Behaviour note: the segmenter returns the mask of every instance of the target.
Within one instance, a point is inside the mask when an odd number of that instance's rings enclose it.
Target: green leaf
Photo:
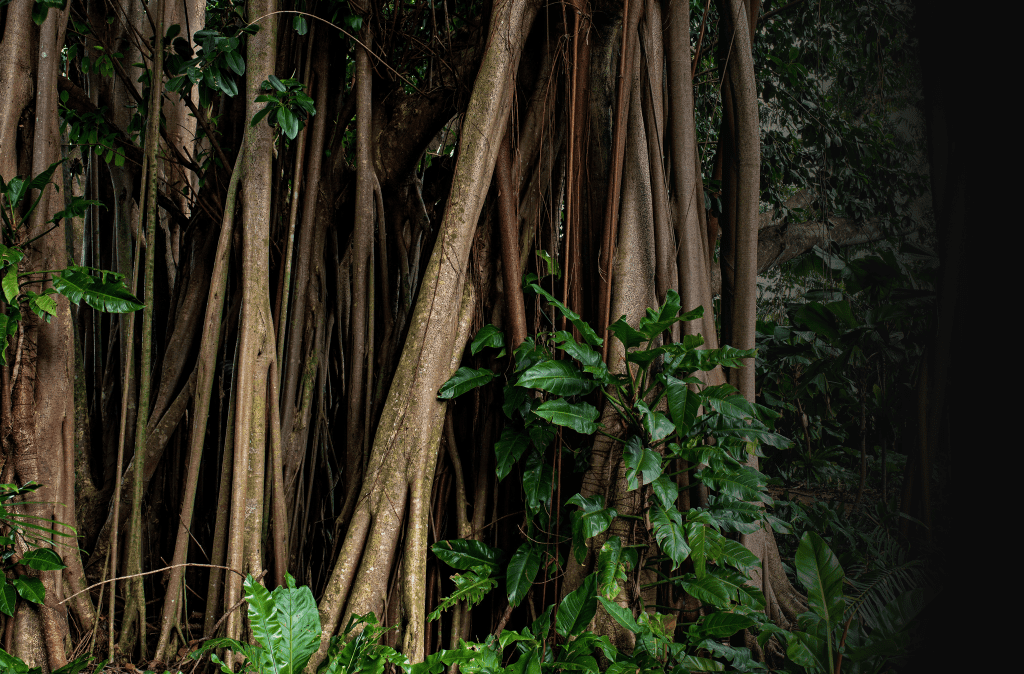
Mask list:
[[[305,17],[300,15],[293,16],[293,28],[299,35],[303,36],[307,34],[308,30],[307,22]]]
[[[744,573],[749,569],[759,567],[761,563],[757,556],[743,545],[737,541],[729,539],[722,539],[721,546],[722,553],[719,561],[727,563]]]
[[[536,293],[542,296],[559,309],[562,314],[576,327],[587,344],[596,347],[602,346],[603,341],[589,324],[582,320],[579,314],[567,308],[559,301],[547,291],[542,288],[536,283],[529,283],[527,287]]]
[[[672,571],[679,567],[691,552],[684,537],[682,523],[682,515],[675,507],[665,508],[659,505],[655,505],[651,508],[650,517],[656,539],[663,552],[669,556],[673,563]]]
[[[471,352],[474,356],[485,347],[504,349],[506,344],[504,334],[492,324],[487,324],[478,332],[471,344]]]
[[[640,633],[642,629],[635,619],[630,611],[616,603],[607,599],[603,596],[598,596],[597,599],[612,618],[621,625],[635,634]],[[635,667],[625,671],[635,671]]]
[[[650,340],[646,336],[639,332],[627,323],[624,315],[608,327],[608,328],[615,336],[624,345],[627,350],[634,348],[643,344]]]
[[[701,626],[701,631],[708,635],[710,638],[719,639],[727,638],[740,631],[755,624],[754,619],[749,616],[725,612],[716,612],[706,616]]]
[[[271,74],[268,77],[266,81],[276,90],[283,93],[287,91],[287,89],[285,86],[275,75]]]
[[[656,496],[662,505],[666,508],[674,506],[677,500],[679,492],[679,488],[673,480],[668,476],[663,474],[651,482],[652,488]]]
[[[18,268],[17,264],[13,264],[5,275],[0,283],[2,286],[5,297],[9,304],[13,304],[20,291],[18,284]]]
[[[535,451],[528,456],[525,463],[522,482],[524,494],[526,498],[526,505],[530,513],[535,514],[550,504],[553,479],[553,469],[551,464],[544,461],[541,452]]]
[[[65,569],[66,567],[61,558],[55,551],[45,548],[36,548],[26,552],[21,558],[20,563],[34,569],[44,571]]]
[[[478,567],[484,567],[492,571],[497,569],[504,553],[479,541],[462,539],[441,540],[431,546],[431,549],[438,558],[453,568],[461,570],[467,570]]]
[[[595,614],[597,605],[596,588],[596,574],[590,574],[578,588],[563,599],[559,606],[556,618],[556,632],[563,637],[579,635],[584,631]]]
[[[593,390],[596,385],[595,381],[585,378],[570,361],[562,360],[549,360],[538,363],[530,368],[520,376],[517,385],[523,387],[537,389],[562,396],[571,396],[585,394]]]
[[[38,604],[42,604],[45,597],[45,589],[42,583],[39,579],[22,575],[14,579],[11,583],[23,599]]]
[[[0,573],[0,611],[8,616],[13,617],[17,599],[17,595],[15,587],[8,583],[4,575]]]
[[[692,574],[686,574],[678,583],[686,593],[704,603],[721,608],[726,608],[730,605],[728,588],[715,576],[707,574],[702,578],[696,580]]]
[[[495,373],[486,368],[477,369],[466,367],[460,367],[452,377],[441,386],[438,393],[438,399],[450,399],[458,397],[468,391],[488,383],[496,377]]]
[[[691,391],[688,385],[676,378],[669,375],[665,375],[666,398],[669,411],[673,422],[677,431],[681,437],[688,436],[696,420],[698,411],[701,404],[700,395]]]
[[[506,588],[509,604],[515,608],[525,597],[532,585],[539,571],[541,562],[541,551],[531,543],[527,542],[522,544],[513,555],[509,562],[506,573]]]
[[[636,409],[640,411],[641,415],[641,422],[644,429],[648,436],[651,443],[656,443],[668,437],[675,429],[674,425],[665,415],[658,411],[652,411],[644,401],[640,400],[635,405]]]
[[[556,278],[561,278],[561,270],[557,260],[550,255],[544,250],[536,250],[535,254],[546,262],[547,268],[547,273],[541,276],[552,275]]]
[[[245,71],[245,63],[240,54],[236,51],[227,51],[223,53],[225,61],[230,69],[240,76],[244,75]]]
[[[623,549],[620,536],[611,536],[603,545],[598,557],[597,565],[598,595],[613,601],[619,594],[621,590],[621,583],[627,581],[627,573],[636,563],[636,551],[629,548]]]
[[[299,125],[300,121],[287,106],[282,105],[277,111],[277,121],[281,129],[289,139],[295,139],[299,130]]]
[[[608,371],[601,358],[601,354],[589,346],[579,344],[568,331],[557,331],[551,335],[553,343],[560,349],[566,352],[574,359],[584,366],[584,371],[595,374]]]
[[[749,466],[743,466],[736,469],[715,470],[710,468],[705,468],[697,472],[695,476],[710,488],[718,490],[727,495],[746,501],[764,501],[767,496],[765,490],[766,476]]]
[[[808,607],[831,627],[841,622],[845,608],[842,586],[845,576],[839,561],[825,542],[814,531],[806,531],[802,537],[795,556],[795,563],[798,581],[808,592]]]
[[[37,295],[33,293],[30,295],[29,306],[37,315],[48,320],[47,316],[55,316],[57,312],[57,304],[53,297],[46,295]]]
[[[642,484],[647,484],[651,482],[662,474],[661,455],[649,448],[643,445],[640,438],[634,435],[627,439],[623,449],[623,458],[627,471],[627,490],[636,490],[640,486],[637,480],[637,473],[642,474]]]
[[[309,586],[295,587],[293,578],[288,574],[287,579],[289,587],[278,587],[273,590],[272,597],[276,604],[279,629],[276,633],[281,635],[280,640],[270,650],[274,658],[286,663],[281,674],[299,674],[305,667],[313,653],[319,648],[321,636],[320,618],[315,600]]]
[[[456,586],[455,592],[451,595],[442,599],[437,608],[427,616],[427,620],[432,621],[438,619],[442,613],[450,608],[458,601],[466,601],[468,608],[479,603],[492,590],[497,586],[498,580],[490,575],[489,569],[484,567],[475,567],[463,573],[452,576],[452,580]]]
[[[826,641],[814,635],[803,632],[793,632],[789,640],[786,652],[787,656],[795,663],[806,668],[815,668],[825,672],[830,671],[830,655]]]
[[[512,426],[505,426],[498,441],[495,445],[496,465],[496,474],[499,480],[503,480],[511,471],[513,466],[520,458],[530,443],[530,435],[525,431]]]
[[[539,416],[557,425],[567,427],[585,435],[590,435],[597,431],[598,426],[595,422],[599,416],[599,411],[592,405],[586,402],[570,403],[560,398],[543,402],[534,412]]]
[[[122,278],[115,281],[105,281],[88,274],[86,268],[71,266],[64,270],[54,277],[54,289],[73,303],[77,304],[84,299],[89,306],[99,311],[111,313],[129,313],[143,308],[144,304],[128,291]]]
[[[671,289],[666,292],[666,302],[658,309],[647,308],[645,316],[640,321],[638,327],[640,332],[650,339],[667,330],[676,322],[680,320],[693,320],[678,316],[680,309],[680,298],[677,292]],[[695,312],[691,312],[686,316],[690,316],[696,313],[695,317],[701,317],[703,313],[703,308],[699,306]]]
[[[581,509],[570,513],[573,537],[573,551],[578,562],[582,564],[586,555],[586,541],[606,530],[617,514],[617,510],[604,507],[604,495],[599,495],[584,497],[579,493],[566,501],[566,505],[577,505]]]

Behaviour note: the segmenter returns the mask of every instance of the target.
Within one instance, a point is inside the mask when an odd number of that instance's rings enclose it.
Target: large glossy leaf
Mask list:
[[[541,508],[550,504],[553,479],[553,468],[551,464],[543,460],[542,452],[534,451],[526,457],[523,473],[522,484],[527,508],[533,513],[539,512]]]
[[[690,552],[690,548],[686,542],[683,531],[681,513],[674,507],[667,509],[659,505],[654,505],[650,512],[650,517],[656,539],[663,552],[671,558],[673,563],[672,568],[673,570],[683,563]]]
[[[622,547],[621,540],[619,536],[611,536],[603,545],[598,557],[597,567],[598,589],[598,594],[611,600],[615,599],[621,590],[621,583],[626,581],[628,570],[636,564],[636,550]]]
[[[831,627],[841,622],[845,608],[842,586],[845,575],[837,558],[822,538],[812,531],[806,531],[802,537],[795,556],[795,564],[798,582],[807,590],[808,607]]]
[[[715,612],[705,617],[704,621],[701,625],[701,631],[710,637],[716,639],[721,639],[729,637],[742,630],[755,624],[754,619],[748,616],[734,613],[724,612]]]
[[[652,489],[661,504],[667,508],[675,505],[679,493],[679,489],[675,481],[666,475],[662,474],[656,479],[651,482]]]
[[[688,594],[704,603],[721,608],[727,608],[730,604],[728,588],[715,576],[707,574],[702,578],[698,579],[692,574],[685,574],[679,582],[680,587]]]
[[[640,412],[642,425],[644,430],[647,434],[651,443],[656,443],[668,437],[675,429],[674,425],[661,411],[651,410],[646,403],[642,401],[638,401],[635,407]]]
[[[575,636],[583,632],[595,614],[597,605],[596,588],[596,574],[590,574],[578,588],[564,598],[559,607],[556,617],[556,632],[563,637]]]
[[[571,333],[564,331],[558,331],[552,334],[552,339],[556,346],[564,351],[586,368],[600,368],[603,363],[600,353],[587,345],[581,345],[572,337]]]
[[[680,309],[680,298],[677,292],[671,289],[667,291],[665,303],[657,309],[648,308],[645,315],[638,324],[639,331],[649,339],[669,329],[672,324],[681,320],[688,320],[683,317],[678,316]],[[703,315],[703,308],[699,307],[699,315]]]
[[[644,445],[639,437],[634,435],[627,440],[623,449],[623,460],[627,469],[627,490],[634,490],[639,488],[640,484],[637,479],[639,473],[642,477],[642,484],[648,484],[661,475],[662,471],[661,460],[661,455]]]
[[[531,587],[540,568],[541,560],[541,551],[531,543],[527,542],[522,544],[513,555],[509,562],[506,573],[506,588],[509,604],[514,607],[519,605]]]
[[[485,567],[493,571],[498,568],[503,556],[501,551],[480,541],[462,539],[440,540],[430,548],[438,558],[453,568],[461,570],[466,570],[477,567]]]
[[[573,551],[578,562],[582,564],[586,555],[586,541],[606,530],[618,512],[614,509],[604,507],[604,498],[601,494],[590,497],[584,497],[580,494],[576,494],[565,503],[569,505],[578,505],[580,509],[570,513],[573,538]]]
[[[4,575],[0,573],[0,612],[13,617],[15,606],[17,599],[17,593],[15,587],[8,583]]]
[[[505,338],[503,333],[492,324],[487,324],[479,331],[470,345],[471,353],[474,355],[484,348],[488,347],[504,349],[505,345]]]
[[[701,404],[700,395],[691,391],[687,384],[674,377],[665,375],[666,399],[672,421],[681,437],[687,436],[696,420],[697,414]]]
[[[14,263],[8,270],[0,283],[2,287],[7,304],[13,303],[20,291],[18,284],[18,266]]]
[[[724,562],[742,571],[757,567],[761,563],[757,556],[743,545],[737,541],[723,538],[721,542],[721,549],[722,553],[719,562]]]
[[[641,628],[633,616],[632,612],[613,601],[609,600],[603,596],[598,596],[598,600],[611,617],[616,620],[619,624],[628,629],[635,634],[640,632]],[[627,671],[635,671],[635,667]]]
[[[628,324],[624,315],[608,327],[609,331],[613,333],[618,340],[624,345],[627,350],[640,346],[650,339],[638,331]]]
[[[129,292],[122,279],[111,281],[97,278],[86,272],[84,268],[70,267],[54,277],[54,289],[76,304],[84,299],[87,305],[99,311],[114,313],[129,313],[143,308],[144,304]]]
[[[529,445],[531,440],[529,433],[523,429],[519,429],[513,426],[505,426],[499,439],[495,445],[496,463],[496,474],[499,480],[504,479]]]
[[[718,490],[725,494],[742,500],[753,501],[763,501],[766,497],[764,490],[766,478],[763,474],[748,466],[737,469],[731,469],[715,470],[711,468],[705,468],[697,472],[695,476],[710,488]]]
[[[27,551],[21,558],[20,563],[34,569],[43,571],[64,569],[66,567],[61,558],[55,551],[45,548],[38,548]]]
[[[437,398],[444,399],[451,399],[459,396],[468,391],[488,383],[497,376],[492,371],[486,368],[475,369],[463,366],[459,368],[453,376],[440,387]]]
[[[41,581],[37,578],[22,575],[13,579],[11,583],[23,599],[38,604],[42,604],[45,597],[45,589]]]
[[[283,663],[282,674],[299,674],[305,667],[312,654],[319,648],[321,635],[320,618],[315,600],[308,586],[294,587],[294,580],[288,575],[289,587],[279,587],[274,589],[271,595],[277,609],[276,615],[279,627],[277,633],[281,637],[270,650],[273,658]]]
[[[596,407],[585,402],[572,403],[560,398],[543,402],[534,412],[539,416],[557,425],[567,427],[585,435],[590,435],[596,432],[598,427],[596,421],[599,416],[599,412]]]
[[[788,642],[786,654],[795,663],[806,668],[811,672],[819,671],[824,672],[830,671],[830,659],[826,641],[814,635],[803,632],[794,632]]]
[[[560,360],[551,360],[538,363],[522,374],[517,382],[518,386],[542,390],[559,396],[571,396],[589,393],[596,386],[596,382],[583,376],[581,372],[569,361]]]

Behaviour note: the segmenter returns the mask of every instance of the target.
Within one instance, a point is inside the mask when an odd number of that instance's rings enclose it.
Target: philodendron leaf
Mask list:
[[[618,512],[614,509],[604,507],[604,498],[601,494],[590,497],[584,497],[580,494],[576,494],[565,503],[569,505],[577,505],[581,509],[570,514],[572,524],[573,544],[573,551],[578,562],[582,564],[586,556],[586,541],[606,530]]]
[[[495,445],[496,463],[496,474],[499,481],[504,479],[529,445],[531,438],[527,431],[511,426],[505,426],[498,441]]]
[[[27,551],[21,558],[20,563],[34,569],[46,571],[51,570],[58,570],[66,568],[61,558],[55,551],[45,548],[37,548]]]
[[[248,615],[252,626],[253,634],[264,650],[263,662],[257,664],[268,674],[286,674],[285,669],[288,663],[283,660],[284,653],[281,647],[284,636],[277,614],[277,606],[270,592],[250,575],[246,579],[244,584],[246,600],[249,604]]]
[[[37,578],[22,575],[12,580],[11,583],[23,599],[38,604],[42,604],[45,597],[45,589],[41,581]]]
[[[700,395],[691,391],[686,383],[674,377],[665,375],[666,398],[668,407],[672,420],[680,437],[686,437],[695,423],[701,403]]]
[[[631,611],[610,600],[603,596],[598,596],[598,600],[611,617],[622,626],[636,634],[640,632],[641,628],[633,616]],[[636,672],[635,667],[624,671]]]
[[[83,268],[72,266],[62,271],[54,277],[54,289],[66,297],[73,303],[77,304],[84,299],[89,306],[99,311],[111,313],[129,313],[143,308],[144,304],[129,292],[122,279],[111,281],[98,279],[90,274]]]
[[[623,345],[627,350],[639,346],[649,340],[646,336],[638,331],[628,324],[624,315],[607,327]]]
[[[795,663],[812,671],[829,672],[830,660],[826,641],[814,635],[804,632],[793,632],[789,639],[786,651],[787,656]]]
[[[581,372],[569,361],[561,360],[550,360],[538,363],[530,368],[520,376],[517,385],[523,387],[537,389],[562,396],[571,396],[589,393],[596,386],[596,382],[583,376]]]
[[[575,326],[588,345],[595,347],[603,346],[603,339],[598,336],[592,327],[575,312],[568,308],[547,291],[535,282],[530,283],[526,286],[534,292],[544,297],[550,303],[557,307],[562,314]]]
[[[716,470],[709,468],[704,468],[696,473],[696,477],[703,482],[710,488],[718,490],[724,494],[746,501],[763,501],[769,498],[764,490],[767,478],[761,473],[749,466],[744,466],[738,469],[730,469]]]
[[[0,573],[0,612],[1,612],[13,618],[15,606],[17,599],[17,593],[15,587],[8,583],[4,575]]]
[[[13,303],[19,293],[18,280],[18,264],[12,264],[0,283],[2,287],[7,304]]]
[[[715,639],[721,639],[729,637],[743,629],[745,629],[755,624],[754,619],[748,616],[734,613],[724,612],[716,612],[706,616],[700,627],[702,632]]]
[[[638,474],[642,475],[642,484],[648,484],[660,476],[662,472],[661,461],[661,455],[651,449],[643,445],[640,438],[634,435],[627,440],[623,449],[623,459],[627,469],[627,490],[633,490],[638,489],[640,485],[637,479]]]
[[[663,474],[651,482],[652,489],[661,504],[667,508],[675,505],[679,493],[679,489],[676,483],[668,476]]]
[[[518,606],[532,586],[540,568],[541,560],[541,551],[531,543],[527,542],[522,544],[513,555],[509,562],[506,574],[506,587],[508,599],[511,606]]]
[[[472,568],[485,567],[492,573],[498,568],[502,560],[503,553],[499,550],[479,541],[462,539],[440,540],[430,548],[437,557],[453,568],[461,570],[468,570]]]
[[[663,552],[671,558],[673,563],[673,570],[683,563],[690,553],[690,549],[684,537],[682,523],[682,515],[674,506],[668,509],[656,504],[650,511],[650,517],[657,541]]]
[[[282,674],[299,674],[305,667],[313,653],[319,648],[321,635],[320,619],[315,600],[309,586],[295,587],[293,577],[287,575],[288,587],[276,587],[271,595],[276,605],[280,639],[271,651],[271,656],[283,663]]]
[[[837,558],[822,538],[812,531],[806,531],[802,537],[795,556],[795,563],[798,581],[807,590],[808,607],[831,627],[839,623],[842,619],[845,608],[842,586],[845,575]]]
[[[505,338],[503,333],[491,323],[483,327],[477,334],[471,344],[471,352],[474,356],[481,350],[486,347],[498,348],[503,350],[505,346]]]
[[[451,399],[459,396],[468,391],[488,383],[497,376],[491,370],[484,368],[477,369],[466,367],[460,367],[453,376],[440,387],[437,398],[444,399]]]
[[[623,549],[620,536],[611,536],[603,545],[597,563],[598,593],[603,597],[613,601],[621,591],[621,583],[626,581],[628,570],[636,564],[636,551],[629,548]]]
[[[543,402],[533,413],[557,425],[567,427],[585,435],[590,435],[596,432],[598,427],[596,421],[599,416],[599,412],[596,407],[585,402],[571,403],[563,399],[559,398]]]
[[[668,437],[675,429],[674,425],[664,414],[659,411],[652,411],[646,403],[641,400],[636,403],[635,407],[640,412],[642,425],[649,438],[651,443],[656,443]]]
[[[563,637],[575,636],[583,632],[595,614],[597,605],[596,588],[596,574],[590,574],[578,588],[564,598],[559,607],[556,617],[556,632]]]

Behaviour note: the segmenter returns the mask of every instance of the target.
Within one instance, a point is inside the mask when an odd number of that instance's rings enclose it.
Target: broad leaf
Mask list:
[[[608,327],[608,330],[613,333],[618,340],[623,343],[624,347],[628,350],[639,346],[650,340],[646,336],[630,326],[624,315]]]
[[[666,509],[675,505],[679,493],[679,489],[677,485],[671,478],[663,474],[651,482],[652,489],[660,502]]]
[[[541,551],[528,541],[522,544],[513,555],[508,564],[506,575],[506,588],[509,604],[514,607],[518,606],[532,586],[540,568],[541,560]]]
[[[598,427],[595,422],[599,416],[599,412],[596,407],[585,402],[572,403],[560,398],[543,402],[534,412],[539,416],[557,425],[570,428],[584,435],[590,435],[596,432]]]
[[[142,309],[145,305],[129,292],[122,279],[114,281],[101,280],[87,273],[84,268],[70,267],[54,277],[54,289],[76,304],[84,299],[89,306],[96,310],[111,313],[129,313]]]
[[[639,437],[634,435],[627,440],[623,449],[623,458],[627,471],[627,490],[633,490],[638,489],[640,485],[637,480],[638,472],[643,476],[642,484],[648,484],[661,475],[662,471],[661,462],[661,455],[649,448],[643,445]]]
[[[499,480],[504,479],[529,445],[531,440],[530,436],[527,431],[510,426],[505,426],[498,441],[495,445],[496,463],[496,474]]]
[[[15,587],[7,582],[6,577],[0,573],[0,612],[13,617],[15,606],[17,599],[17,593]]]
[[[691,574],[685,574],[678,584],[686,593],[704,603],[721,608],[726,608],[730,606],[729,590],[719,579],[712,575],[706,575],[698,580]]]
[[[475,369],[463,366],[459,368],[453,376],[440,387],[437,398],[444,399],[450,399],[458,397],[468,391],[488,383],[496,377],[495,373],[486,368]]]
[[[718,490],[727,495],[746,501],[763,501],[768,497],[764,491],[767,478],[763,474],[748,466],[744,466],[736,469],[715,470],[711,468],[704,468],[696,473],[696,477],[703,482],[710,488]]]
[[[45,548],[36,548],[26,552],[21,558],[20,563],[34,569],[44,571],[65,569],[66,567],[61,558],[55,551]]]
[[[585,367],[585,371],[590,371],[586,368],[600,368],[603,364],[600,353],[589,346],[579,344],[568,331],[558,331],[552,334],[552,339],[556,346],[567,353]]]
[[[12,264],[0,283],[2,287],[6,301],[10,304],[14,302],[20,292],[18,284],[18,264]]]
[[[598,596],[598,600],[611,617],[621,625],[635,634],[641,632],[641,627],[634,618],[631,611],[608,599],[603,596]],[[635,667],[626,671],[635,671]]]
[[[612,535],[603,545],[597,561],[598,594],[611,600],[616,598],[621,590],[621,583],[626,581],[628,571],[636,564],[636,551],[628,548],[623,549],[620,537]]]
[[[278,587],[273,590],[271,597],[276,605],[280,639],[271,650],[272,657],[284,663],[281,674],[299,674],[305,667],[312,654],[319,648],[321,635],[320,618],[315,600],[308,586],[294,587],[294,580],[288,575],[289,587]]]
[[[578,588],[563,599],[559,607],[556,617],[556,632],[563,637],[575,636],[583,632],[595,614],[597,605],[596,588],[596,574],[590,574]]]
[[[668,437],[675,429],[674,425],[665,415],[658,411],[652,411],[643,400],[636,402],[636,409],[640,411],[642,425],[649,438],[651,443],[656,443]]]
[[[470,348],[473,355],[477,354],[481,350],[486,347],[504,349],[505,345],[505,338],[503,333],[492,324],[487,324],[478,332],[471,344]]]
[[[825,542],[814,531],[806,531],[802,537],[795,556],[795,563],[798,581],[807,590],[808,607],[831,627],[838,624],[842,619],[845,608],[842,585],[845,576],[839,561]]]
[[[23,599],[38,604],[42,604],[45,597],[45,589],[42,583],[39,579],[22,575],[12,580],[11,583]]]
[[[715,639],[721,639],[729,637],[742,630],[755,624],[754,619],[748,616],[734,613],[724,612],[715,612],[705,617],[703,622],[700,627],[702,632]]]
[[[440,540],[430,548],[438,558],[453,568],[461,570],[467,570],[477,567],[486,567],[492,572],[498,568],[504,554],[499,550],[479,541],[462,539]]]
[[[793,632],[789,640],[786,651],[787,656],[795,663],[806,668],[813,668],[826,672],[830,671],[830,656],[826,641],[814,635],[804,632]]]
[[[690,549],[684,537],[682,523],[682,514],[674,507],[667,509],[655,504],[649,513],[656,539],[663,552],[671,558],[673,563],[672,568],[673,570],[683,563],[690,553]]]
[[[576,494],[565,503],[569,505],[577,505],[581,509],[570,513],[573,538],[573,551],[578,562],[582,564],[586,555],[586,541],[606,530],[617,514],[616,510],[604,507],[604,498],[601,494],[590,497],[584,497],[580,494]]]
[[[664,378],[665,382],[667,403],[671,418],[679,435],[684,438],[689,434],[696,420],[701,403],[700,395],[691,391],[687,384],[674,377],[666,375]]]
[[[563,360],[551,360],[538,363],[522,374],[517,382],[518,386],[542,390],[559,396],[571,396],[589,393],[597,385],[593,380],[585,378],[582,374],[571,362]]]

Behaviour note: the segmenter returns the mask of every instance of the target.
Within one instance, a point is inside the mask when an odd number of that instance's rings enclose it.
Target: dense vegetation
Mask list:
[[[946,584],[939,546],[949,537],[952,451],[945,420],[956,297],[963,186],[942,115],[954,115],[935,76],[936,23],[903,1],[761,3],[753,0],[414,2],[230,0],[202,3],[11,0],[0,7],[0,309],[0,670],[72,673],[97,666],[192,668],[191,658],[255,672],[454,671],[907,671],[923,651],[923,613]]]

